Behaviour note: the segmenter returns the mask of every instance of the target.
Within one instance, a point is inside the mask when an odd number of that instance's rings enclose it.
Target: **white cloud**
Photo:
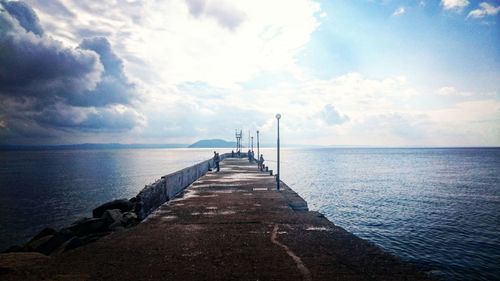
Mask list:
[[[405,7],[401,7],[397,8],[393,13],[392,16],[399,16],[403,15],[406,12]]]
[[[471,17],[472,18],[482,18],[486,16],[492,16],[497,14],[500,10],[500,6],[495,7],[485,2],[482,2],[479,9],[472,10],[467,16],[467,18]]]
[[[462,11],[462,10],[470,4],[468,0],[441,0],[441,6],[443,6],[443,9],[448,10]]]
[[[457,92],[455,88],[454,87],[446,86],[447,87],[443,87],[438,90],[438,94],[441,96],[447,96],[455,94]]]
[[[232,30],[236,29],[246,18],[246,14],[227,3],[219,1],[201,0],[186,0],[190,12],[193,16],[198,17],[203,15],[214,18],[221,26]]]
[[[455,87],[447,86],[446,87],[442,87],[437,91],[439,96],[443,96],[448,97],[452,96],[459,97],[469,97],[473,95],[473,93],[469,92],[462,91],[458,91]]]
[[[310,40],[311,34],[318,27],[321,14],[319,3],[309,0],[244,1],[212,0],[162,1],[107,2],[96,5],[73,0],[61,0],[62,4],[79,17],[65,18],[56,13],[52,13],[33,1],[43,25],[52,27],[46,31],[59,40],[76,43],[81,35],[91,32],[107,35],[119,55],[127,60],[126,70],[130,77],[138,77],[151,83],[175,85],[185,82],[201,81],[214,86],[238,87],[238,83],[246,81],[262,73],[286,72],[301,76],[301,69],[297,67],[295,57]]]

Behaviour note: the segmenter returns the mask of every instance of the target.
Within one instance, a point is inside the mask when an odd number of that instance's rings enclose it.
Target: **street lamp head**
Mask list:
[[[278,120],[281,118],[281,114],[277,113],[279,114],[276,114],[276,119],[278,119]]]
[[[259,130],[257,130],[256,133],[259,134]]]

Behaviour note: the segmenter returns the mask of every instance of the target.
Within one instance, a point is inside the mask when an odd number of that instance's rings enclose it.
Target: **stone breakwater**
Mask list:
[[[84,245],[94,241],[113,232],[122,230],[132,227],[136,225],[164,203],[172,199],[199,178],[207,173],[212,168],[216,166],[212,158],[176,172],[163,176],[158,180],[151,184],[147,185],[134,197],[130,199],[118,199],[103,204],[92,210],[92,218],[82,218],[74,222],[70,225],[59,230],[48,228],[43,229],[29,241],[21,245],[16,245],[9,248],[3,252],[37,252],[46,255],[52,255],[61,253]],[[220,154],[221,161],[231,154]]]
[[[210,159],[162,177],[155,182],[145,187],[136,197],[137,200],[136,205],[136,212],[140,220],[145,218],[164,203],[172,199],[183,190],[199,178],[207,173],[211,169],[215,167],[214,159]],[[222,161],[231,154],[220,154],[220,160]]]

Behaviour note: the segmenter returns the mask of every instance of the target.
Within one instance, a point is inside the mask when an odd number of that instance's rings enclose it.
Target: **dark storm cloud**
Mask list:
[[[131,104],[138,98],[136,86],[126,77],[122,60],[114,53],[108,40],[104,37],[84,39],[77,48],[68,47],[45,34],[35,13],[28,5],[20,2],[7,2],[0,0],[0,125],[0,137],[29,136],[30,129],[34,136],[45,135],[59,135],[58,130],[86,131],[127,130],[144,123],[144,117],[131,108]]]
[[[129,104],[136,96],[137,91],[135,85],[129,81],[124,72],[123,61],[114,53],[108,40],[104,37],[96,37],[83,40],[79,47],[81,50],[89,50],[97,53],[104,68],[104,72],[100,82],[99,82],[94,90],[88,92],[84,95],[73,96],[70,104],[74,105],[89,106],[101,106],[109,104]]]
[[[38,97],[50,103],[64,98],[68,95],[76,95],[83,91],[93,89],[100,78],[103,68],[98,56],[95,52],[66,48],[60,43],[48,37],[35,34],[22,27],[17,19],[4,11],[0,13],[0,95],[12,97],[29,96]],[[26,21],[25,26],[36,26],[35,22]],[[23,18],[28,19],[38,21],[37,16]],[[7,2],[11,5],[16,2]],[[7,3],[1,3],[5,7]]]
[[[39,22],[39,20],[35,12],[26,3],[14,1],[10,2],[4,1],[0,1],[0,3],[9,14],[16,19],[19,23],[24,29],[37,35],[43,35],[43,30]]]
[[[58,16],[59,17],[68,18],[72,18],[76,17],[75,13],[74,13],[67,8],[61,1],[57,0],[27,0],[26,3],[33,5],[33,3],[37,4],[37,9],[39,9],[49,14]]]
[[[139,123],[144,121],[142,116],[132,109],[118,106],[118,107],[87,108],[85,109],[58,104],[56,104],[42,110],[42,111],[34,113],[33,117],[38,122],[36,123],[48,125],[51,127],[62,129],[69,129],[77,127],[81,131],[99,131],[103,130],[110,131],[120,131],[126,129],[132,129]]]

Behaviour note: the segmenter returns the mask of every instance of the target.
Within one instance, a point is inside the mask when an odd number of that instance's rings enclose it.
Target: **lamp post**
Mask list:
[[[277,115],[276,113],[277,125],[277,172],[276,174],[277,188],[278,192],[280,189],[280,146],[279,127],[279,123],[281,116],[282,115],[278,113]]]
[[[253,147],[253,141],[254,137],[252,135],[251,140],[251,148],[252,154],[254,150]]]
[[[260,163],[260,155],[259,144],[259,130],[256,131],[257,137],[257,142],[258,158],[257,157],[258,161],[256,162]],[[260,165],[259,163],[259,168],[260,166]]]

